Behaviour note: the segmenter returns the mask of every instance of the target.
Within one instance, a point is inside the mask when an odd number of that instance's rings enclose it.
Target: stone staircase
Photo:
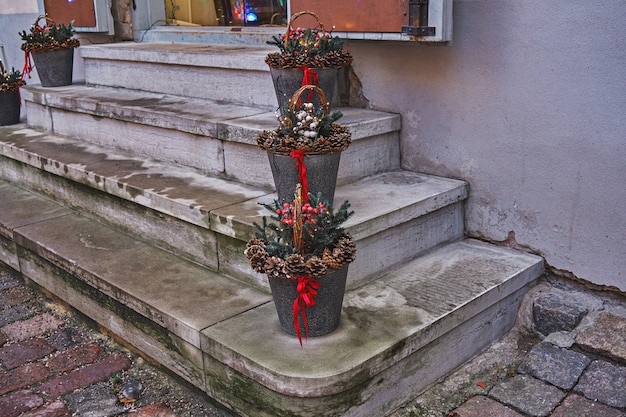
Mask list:
[[[280,330],[265,278],[251,270],[242,250],[265,210],[257,204],[274,199],[267,155],[254,144],[259,130],[275,128],[275,100],[262,46],[132,43],[81,47],[87,84],[53,88],[30,86],[23,89],[28,124],[0,128],[0,260],[63,300],[243,416],[381,416],[389,413],[505,333],[513,324],[521,297],[543,270],[542,258],[463,238],[463,204],[469,192],[466,182],[400,170],[399,133],[402,124],[398,114],[342,107],[354,143],[342,156],[335,202],[350,200],[355,213],[346,226],[357,244],[357,259],[350,267],[341,325],[335,333],[310,340],[303,346]]]

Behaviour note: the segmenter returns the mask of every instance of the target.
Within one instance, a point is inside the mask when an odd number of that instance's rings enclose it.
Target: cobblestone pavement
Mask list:
[[[623,295],[585,291],[557,280],[545,280],[530,291],[523,303],[517,323],[508,335],[390,416],[392,417],[626,417],[626,300]],[[0,265],[0,417],[122,416],[147,417],[235,417],[232,413],[217,405],[195,388],[164,370],[156,367],[90,326],[88,320],[26,286],[15,274]]]
[[[623,294],[592,292],[576,285],[551,278],[531,289],[525,298],[517,322],[512,331],[485,352],[476,357],[395,413],[394,417],[626,417],[626,299]]]
[[[69,416],[92,417],[124,416],[141,417],[233,417],[232,413],[215,404],[195,388],[160,368],[154,366],[93,328],[86,318],[66,309],[62,303],[54,302],[28,287],[4,266],[0,266],[0,417],[62,417]]]

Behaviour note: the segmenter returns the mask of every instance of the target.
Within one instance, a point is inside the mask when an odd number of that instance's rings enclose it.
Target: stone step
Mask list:
[[[29,125],[99,145],[131,152],[137,155],[197,168],[211,175],[219,175],[249,184],[265,186],[273,186],[266,153],[255,144],[259,131],[276,129],[277,122],[274,112],[262,108],[208,100],[107,88],[97,88],[80,85],[72,85],[67,87],[47,88],[36,86],[27,86],[22,89]],[[378,173],[398,169],[400,165],[399,134],[402,118],[397,114],[354,108],[339,108],[345,115],[340,121],[350,128],[354,143],[343,153],[337,183],[344,184]]]
[[[58,204],[0,180],[0,260],[119,336],[200,388],[204,388],[203,363],[200,347],[201,331],[229,317],[233,317],[257,305],[266,303],[272,298],[269,294],[183,259],[79,214]]]
[[[127,232],[152,242],[156,245],[195,262],[265,289],[267,284],[263,276],[253,272],[243,254],[245,243],[255,232],[253,224],[269,213],[257,203],[271,203],[276,196],[270,189],[251,186],[205,174],[197,170],[138,157],[124,152],[34,130],[23,126],[0,128],[0,178],[36,191]],[[336,202],[350,201],[355,214],[345,226],[356,242],[359,255],[350,268],[349,286],[355,286],[397,264],[407,261],[436,246],[463,238],[463,202],[467,197],[467,183],[460,181],[402,171],[390,171],[337,187]]]
[[[296,338],[281,332],[270,294],[222,276],[152,246],[34,194],[0,180],[0,259],[133,345],[244,416],[337,416],[385,415],[504,334],[512,326],[523,294],[544,269],[539,257],[471,240],[448,244],[386,273],[376,280],[346,292],[340,328],[330,335],[309,339],[301,349]]]
[[[81,46],[79,50],[84,61],[85,79],[88,85],[112,87],[197,98],[217,100],[264,107],[269,110],[273,110],[278,106],[267,64],[264,61],[268,53],[277,52],[277,48],[266,45],[229,45],[155,42],[124,42],[120,43]]]
[[[311,338],[300,348],[298,340],[281,331],[272,303],[264,304],[202,331],[202,348],[205,358],[207,393],[245,415],[264,416],[288,415],[313,416],[385,416],[502,336],[513,326],[523,295],[544,270],[542,258],[473,240],[466,240],[447,245],[387,273],[375,281],[346,293],[340,326],[337,331],[323,337]]]
[[[166,25],[162,26],[155,26],[148,30],[142,33],[142,42],[165,43],[172,43],[174,42],[192,44],[202,44],[240,46],[247,46],[268,47],[267,42],[274,35],[278,36],[285,33],[286,27],[282,26],[240,27],[216,26],[210,27],[188,27],[172,25]],[[341,33],[333,32],[333,34],[345,39],[349,33]],[[275,47],[271,46],[275,52],[279,50]]]

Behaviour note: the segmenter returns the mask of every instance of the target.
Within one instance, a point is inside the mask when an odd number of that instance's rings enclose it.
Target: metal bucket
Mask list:
[[[309,193],[316,195],[318,192],[322,192],[322,201],[333,203],[341,154],[341,152],[334,153],[305,155],[304,159],[304,163],[306,167],[306,175],[309,189]],[[275,186],[279,201],[283,202],[287,201],[290,202],[294,200],[294,196],[296,189],[296,185],[300,182],[298,170],[296,168],[296,160],[292,158],[288,155],[268,152],[268,157],[274,180]]]
[[[74,48],[63,48],[63,49],[34,52],[31,53],[42,87],[52,87],[63,86],[72,84],[73,60]]]
[[[325,335],[337,329],[340,323],[342,307],[349,265],[347,264],[339,270],[333,270],[318,280],[321,285],[315,298],[315,305],[307,307],[305,312],[309,330],[308,335],[312,337]],[[281,329],[291,335],[297,335],[294,320],[294,302],[299,295],[297,291],[297,280],[282,278],[268,277]],[[302,338],[305,338],[305,325],[300,313],[298,317]]]

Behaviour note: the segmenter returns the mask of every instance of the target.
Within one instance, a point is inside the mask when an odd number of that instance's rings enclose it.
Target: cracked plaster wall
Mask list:
[[[623,23],[626,18],[626,3],[619,0],[598,3],[582,1],[454,0],[454,42],[447,47],[405,42],[350,42],[346,45],[354,55],[353,67],[363,86],[363,93],[372,107],[401,113],[403,118],[402,145],[403,165],[406,169],[466,179],[472,187],[466,209],[466,231],[469,235],[529,248],[545,257],[550,266],[602,286],[612,286],[626,292],[626,89],[626,30]]]

